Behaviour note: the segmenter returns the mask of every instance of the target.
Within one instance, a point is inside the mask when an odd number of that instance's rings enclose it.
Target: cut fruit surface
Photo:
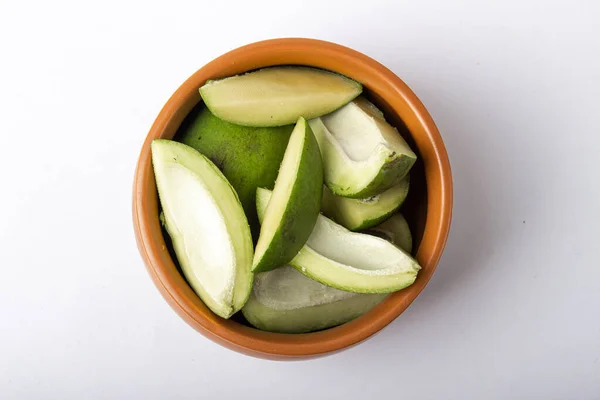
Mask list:
[[[364,199],[355,199],[334,195],[326,186],[323,191],[322,208],[323,213],[348,229],[354,231],[366,229],[375,226],[388,218],[402,205],[408,194],[410,178],[408,175],[397,184],[380,194]]]
[[[290,138],[275,184],[272,197],[267,207],[265,203],[264,218],[261,222],[260,235],[256,246],[252,271],[257,272],[264,272],[288,263],[304,245],[314,227],[320,208],[323,184],[321,155],[315,138],[308,124],[304,118],[299,118]]]
[[[217,165],[237,192],[251,227],[253,237],[257,240],[260,226],[256,214],[255,200],[257,187],[266,187],[272,190],[294,125],[269,128],[257,128],[237,125],[221,120],[211,113],[207,108],[203,107],[193,111],[179,129],[176,140],[195,148]]]
[[[190,147],[180,143],[168,140],[155,140],[151,143],[153,164],[159,196],[163,211],[165,228],[172,240],[174,250],[184,275],[192,288],[212,311],[224,318],[228,318],[243,307],[250,294],[253,276],[250,271],[253,254],[252,240],[248,223],[236,193],[221,172],[209,159]]]
[[[359,97],[333,113],[310,120],[309,123],[318,141],[323,159],[325,183],[332,192],[339,196],[355,198],[364,198],[376,195],[392,187],[407,175],[416,160],[416,155],[395,128],[385,121],[381,112],[371,103],[363,97]]]
[[[352,232],[337,224],[323,215],[319,215],[316,224],[305,245],[292,260],[288,263],[307,276],[324,284],[342,290],[360,293],[387,293],[396,291],[411,285],[415,280],[420,267],[416,261],[407,253],[384,239],[366,234]],[[264,211],[269,203],[271,194],[269,190],[258,188],[257,193],[257,209],[260,221],[264,216]]]
[[[413,241],[409,226],[406,220],[402,214],[399,213],[394,215],[384,222],[364,232],[365,233],[376,235],[390,241],[403,250],[409,253],[412,252]]]
[[[236,124],[250,126],[280,126],[295,123],[299,117],[310,119],[332,112],[352,100],[362,92],[362,85],[340,74],[314,68],[295,66],[266,68],[240,75],[209,81],[200,88],[200,93],[206,105],[217,117]]]
[[[274,332],[287,333],[304,333],[336,326],[354,319],[370,310],[387,296],[386,294],[362,294],[343,291],[324,285],[305,276],[289,265],[271,271],[257,274],[255,279],[252,293],[248,301],[242,310],[245,317],[252,325],[260,329]]]

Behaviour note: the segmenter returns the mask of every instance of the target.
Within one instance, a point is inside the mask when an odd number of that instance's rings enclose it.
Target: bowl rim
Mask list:
[[[210,62],[198,70],[179,87],[160,111],[143,144],[136,167],[133,189],[133,221],[137,245],[151,278],[167,302],[188,324],[207,337],[233,350],[249,355],[274,359],[289,359],[301,357],[314,357],[341,350],[357,344],[378,332],[400,315],[414,300],[427,284],[436,268],[446,243],[450,228],[453,198],[453,186],[449,159],[441,136],[432,118],[420,100],[402,80],[382,64],[359,52],[341,45],[316,39],[296,38],[280,38],[251,43],[228,52]],[[392,294],[372,310],[360,317],[343,325],[317,332],[302,334],[282,334],[261,331],[232,321],[219,318],[204,305],[178,272],[170,256],[160,229],[157,208],[157,196],[151,164],[150,143],[155,138],[171,138],[189,111],[201,100],[198,89],[207,79],[214,79],[263,67],[286,64],[299,64],[332,70],[352,78],[360,71],[363,85],[385,101],[405,123],[423,159],[427,184],[427,213],[424,232],[416,257],[423,269],[412,286]]]

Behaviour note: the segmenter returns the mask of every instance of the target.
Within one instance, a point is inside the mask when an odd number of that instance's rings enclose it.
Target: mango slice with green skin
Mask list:
[[[375,236],[352,232],[320,214],[307,242],[289,264],[305,275],[323,284],[342,290],[359,293],[390,293],[404,288],[411,285],[415,280],[420,267],[417,262],[409,254],[385,240]],[[262,221],[271,197],[270,190],[258,188],[257,193],[257,208],[259,219]]]
[[[370,228],[379,224],[388,218],[402,205],[408,194],[410,182],[410,177],[408,175],[396,185],[378,195],[365,199],[355,199],[344,197],[334,195],[326,186],[323,191],[322,210],[324,214],[349,230],[356,231]]]
[[[259,238],[256,246],[252,270],[254,272],[264,272],[275,268],[287,263],[295,256],[305,243],[312,231],[319,214],[323,184],[323,173],[321,157],[316,140],[308,124],[304,118],[300,117],[291,135],[275,184],[272,196],[268,204],[264,205],[264,213],[261,225]]]
[[[297,66],[283,66],[266,68],[244,74],[206,82],[199,90],[203,100],[211,112],[221,119],[240,125],[260,127],[281,126],[295,123],[299,117],[310,119],[332,112],[352,100],[362,92],[362,85],[340,74],[314,68]]]
[[[193,147],[211,160],[222,172],[237,192],[249,222],[255,242],[257,240],[260,227],[256,213],[255,197],[257,187],[273,188],[294,125],[268,128],[258,128],[242,126],[223,121],[211,113],[206,107],[193,110],[179,129],[176,140]]]
[[[363,97],[359,97],[333,113],[308,121],[318,141],[323,159],[325,183],[332,192],[338,196],[354,198],[367,198],[381,193],[399,183],[408,173],[416,161],[416,155],[395,128],[385,121],[381,112],[371,103]]]
[[[242,310],[243,315],[254,326],[263,330],[284,333],[304,333],[332,327],[351,321],[370,310],[389,295],[387,294],[364,294],[342,291],[322,284],[309,278],[287,264],[272,271],[256,274],[253,289],[248,301]],[[364,233],[375,233],[390,241],[407,252],[411,252],[412,238],[407,222],[401,214],[395,214],[390,219]]]
[[[165,227],[172,240],[174,250],[184,275],[192,288],[213,312],[223,318],[228,318],[243,307],[250,294],[253,276],[250,270],[253,256],[252,239],[249,226],[236,192],[216,166],[207,158],[189,146],[171,140],[154,140],[151,145],[153,164],[159,197],[163,210],[163,218]]]
[[[324,285],[304,275],[288,265],[270,271],[257,274],[255,280],[251,296],[242,310],[243,315],[254,326],[263,330],[284,333],[304,333],[327,328],[342,324],[358,317],[374,307],[385,298],[388,294],[362,294],[343,291]]]
[[[402,214],[397,213],[384,222],[363,232],[363,233],[374,234],[378,236],[382,235],[381,237],[390,241],[408,253],[412,253],[413,241],[409,226],[406,220]]]

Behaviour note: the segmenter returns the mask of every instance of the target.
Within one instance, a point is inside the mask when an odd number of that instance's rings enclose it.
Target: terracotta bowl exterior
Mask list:
[[[168,303],[188,324],[208,338],[226,347],[248,355],[274,359],[293,359],[319,356],[344,349],[363,341],[378,332],[402,313],[425,287],[435,270],[446,242],[450,227],[453,196],[450,165],[443,141],[431,117],[421,102],[403,81],[381,64],[361,53],[333,43],[310,39],[288,38],[257,42],[231,51],[212,61],[200,69],[181,85],[164,106],[151,128],[143,145],[135,173],[133,193],[133,221],[139,251],[155,284]],[[157,138],[173,138],[185,117],[201,100],[198,89],[206,80],[224,77],[273,65],[304,65],[331,70],[355,79],[364,85],[366,94],[385,114],[387,118],[409,142],[420,158],[411,175],[411,191],[402,211],[409,221],[415,241],[416,257],[422,268],[415,283],[410,287],[393,294],[368,313],[359,318],[340,326],[309,334],[282,334],[260,331],[233,319],[225,320],[212,313],[192,290],[180,273],[171,257],[161,230],[157,192],[151,162],[150,142]]]

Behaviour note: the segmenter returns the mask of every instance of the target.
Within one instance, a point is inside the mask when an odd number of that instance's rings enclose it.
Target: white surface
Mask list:
[[[0,281],[0,399],[146,399],[239,398],[566,399],[600,399],[600,174],[598,170],[600,86],[600,3],[593,1],[369,1],[362,5],[345,2],[306,1],[174,2],[32,2],[0,0],[0,173],[2,185],[0,234],[2,274]],[[278,363],[249,358],[219,347],[190,329],[164,302],[146,274],[134,243],[130,213],[130,196],[134,166],[141,143],[158,111],[177,86],[203,64],[227,50],[252,41],[279,36],[319,37],[359,49],[389,66],[415,90],[437,121],[451,156],[455,183],[455,205],[452,235],[436,276],[412,307],[382,333],[355,348],[328,358],[296,363]]]

